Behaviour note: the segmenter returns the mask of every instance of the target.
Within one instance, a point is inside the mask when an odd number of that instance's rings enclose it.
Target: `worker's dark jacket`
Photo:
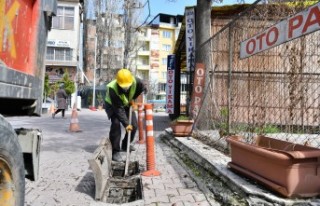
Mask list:
[[[127,117],[128,110],[130,105],[129,104],[130,101],[136,99],[142,92],[146,92],[146,89],[143,83],[139,78],[135,77],[133,83],[126,93],[116,82],[116,80],[111,81],[107,86],[106,90],[107,90],[105,99],[106,111],[109,119],[110,119],[112,115],[117,115],[117,117],[124,127],[127,127],[129,124],[128,115]]]

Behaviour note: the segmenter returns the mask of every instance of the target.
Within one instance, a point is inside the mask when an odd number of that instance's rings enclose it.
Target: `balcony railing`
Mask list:
[[[141,65],[137,65],[137,70],[149,70],[150,69],[150,65],[145,65],[139,64]]]
[[[138,55],[143,56],[149,56],[150,55],[150,51],[148,50],[144,50],[142,51],[138,51]]]

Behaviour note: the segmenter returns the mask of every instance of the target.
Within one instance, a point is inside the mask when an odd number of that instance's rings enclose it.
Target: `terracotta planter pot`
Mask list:
[[[173,131],[173,134],[176,136],[190,136],[192,133],[192,129],[194,121],[192,120],[178,120],[176,121],[171,123],[171,125],[170,125]]]
[[[286,197],[312,197],[320,194],[320,151],[319,149],[270,138],[263,136],[256,137],[254,143],[250,144],[243,142],[241,137],[237,136],[232,136],[227,138],[231,148],[231,162],[227,163],[231,169],[253,179],[254,179],[282,195]]]

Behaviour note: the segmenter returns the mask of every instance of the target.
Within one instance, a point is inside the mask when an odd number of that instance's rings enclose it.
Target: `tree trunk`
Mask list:
[[[210,80],[209,71],[211,67],[211,51],[210,53],[211,43],[209,42],[205,42],[210,38],[211,34],[211,0],[197,0],[196,13],[196,19],[195,30],[196,32],[195,37],[196,41],[195,46],[195,67],[197,63],[203,63],[205,67],[206,79],[205,77],[204,84],[204,90],[209,87],[206,85],[209,84]],[[193,82],[194,74],[191,73],[191,77],[190,75],[191,81],[191,88],[193,88]],[[192,111],[189,111],[189,114],[192,114]],[[191,94],[190,98],[193,95]],[[196,68],[194,68],[195,72]],[[203,94],[205,94],[205,90]],[[192,107],[188,107],[189,109]]]
[[[196,13],[196,29],[197,33],[196,34],[196,49],[195,51],[196,63],[204,63],[207,70],[206,70],[208,73],[208,68],[210,65],[210,42],[203,44],[206,41],[210,38],[211,32],[211,0],[197,0]]]

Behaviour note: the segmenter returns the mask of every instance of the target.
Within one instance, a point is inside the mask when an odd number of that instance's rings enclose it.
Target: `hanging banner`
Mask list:
[[[166,94],[166,112],[169,114],[174,114],[174,99],[175,79],[175,55],[168,55],[167,62],[167,75]]]
[[[276,24],[259,34],[258,34],[251,38],[241,42],[240,47],[240,59],[246,58],[255,54],[279,45],[283,43],[287,42],[299,37],[310,33],[316,31],[320,29],[320,3],[318,3],[305,10]]]
[[[195,15],[194,8],[187,8],[185,11],[185,16],[186,32],[185,37],[186,35],[186,55],[187,67],[187,71],[194,71],[195,61],[195,57],[194,53],[195,47]]]
[[[193,118],[196,118],[199,112],[202,102],[204,86],[205,78],[205,68],[204,64],[200,63],[198,63],[197,62],[194,76],[194,80],[193,89],[191,103],[191,113]]]
[[[159,30],[157,29],[152,29],[151,32],[150,50],[150,69],[159,69],[159,60],[160,56],[159,45]]]

